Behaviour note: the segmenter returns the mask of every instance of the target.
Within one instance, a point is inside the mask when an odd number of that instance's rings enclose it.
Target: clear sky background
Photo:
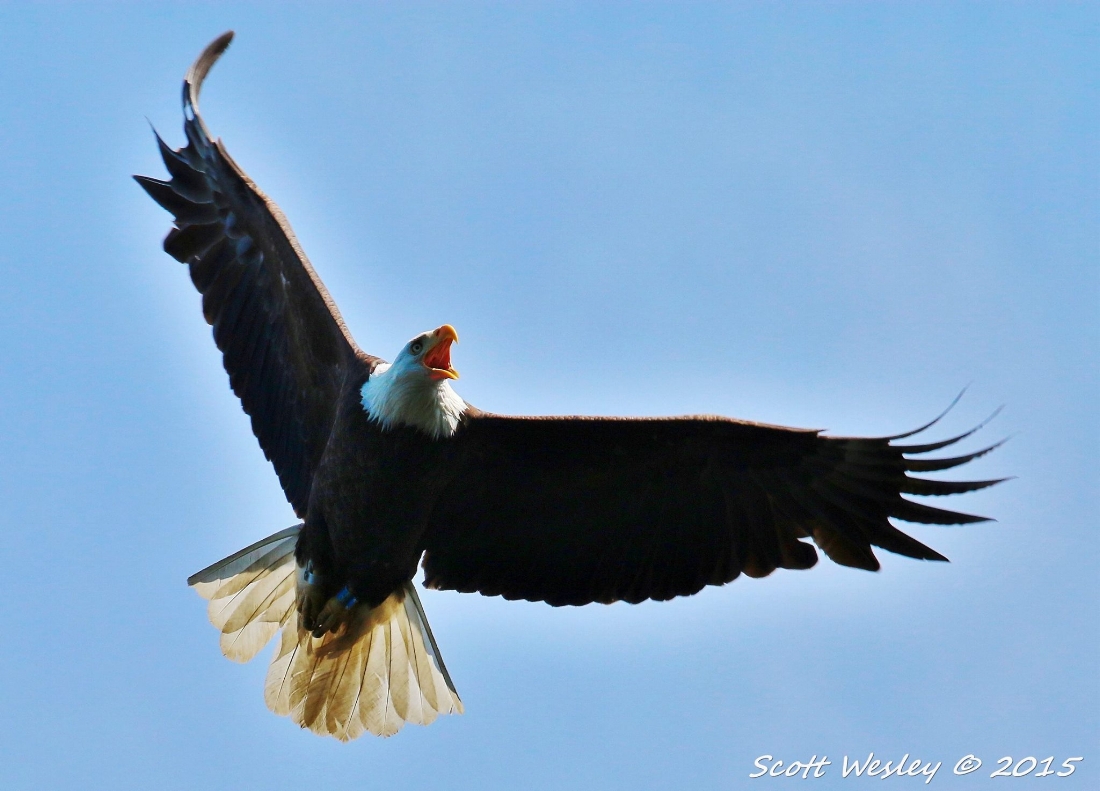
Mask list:
[[[0,523],[5,571],[0,577],[0,786],[6,789],[401,788],[554,790],[786,787],[794,780],[748,780],[756,756],[834,762],[812,788],[845,788],[873,781],[839,778],[843,756],[943,761],[931,787],[985,788],[999,757],[1085,757],[1073,777],[1011,780],[1012,788],[1100,788],[1100,641],[1098,637],[1098,163],[1100,16],[1097,4],[330,4],[221,4],[5,4],[0,7],[0,140]],[[933,565],[883,553],[877,575],[831,565],[737,582],[671,603],[563,608],[428,591],[423,601],[468,712],[385,740],[324,741],[267,712],[261,695],[267,655],[241,667],[224,659],[187,574],[295,521],[232,393],[185,270],[159,250],[170,220],[128,177],[164,174],[144,117],[180,145],[179,83],[206,42],[229,27],[239,35],[206,84],[204,116],[238,161],[283,208],[363,349],[390,358],[411,335],[449,321],[460,331],[458,392],[478,407],[507,413],[664,415],[707,412],[859,435],[898,433],[932,418],[968,383],[968,394],[932,435],[940,439],[1008,406],[966,449],[1012,435],[1011,442],[958,477],[1019,477],[949,504],[1000,521],[967,527],[910,526],[912,533],[954,561]],[[954,778],[954,762],[971,752],[986,762],[974,776]]]

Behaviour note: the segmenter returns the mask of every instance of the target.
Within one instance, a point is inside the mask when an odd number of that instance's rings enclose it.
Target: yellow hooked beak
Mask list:
[[[456,331],[450,324],[444,324],[432,333],[436,344],[424,355],[422,363],[431,370],[429,376],[433,379],[459,379],[459,373],[452,366],[450,360],[450,345],[458,342],[458,336]]]

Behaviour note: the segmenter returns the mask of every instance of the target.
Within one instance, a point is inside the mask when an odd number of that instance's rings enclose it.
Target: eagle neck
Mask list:
[[[467,405],[446,380],[438,381],[429,379],[418,372],[403,371],[390,364],[381,364],[371,374],[361,390],[362,405],[372,420],[378,421],[385,430],[404,425],[415,427],[435,439],[452,436]]]

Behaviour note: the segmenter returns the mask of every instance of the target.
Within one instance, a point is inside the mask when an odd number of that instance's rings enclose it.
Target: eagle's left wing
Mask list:
[[[809,538],[837,563],[872,570],[879,568],[871,546],[921,559],[946,560],[943,556],[897,529],[889,518],[936,524],[976,523],[984,518],[936,508],[904,498],[902,494],[943,495],[978,490],[999,481],[948,482],[911,477],[908,473],[949,469],[978,457],[992,448],[949,459],[913,459],[963,438],[918,445],[896,445],[897,438],[848,438],[714,417],[658,419],[576,418],[513,418],[472,411],[453,438],[450,479],[434,506],[425,541],[425,584],[429,587],[548,602],[557,605],[672,598],[733,580],[742,572],[758,578],[778,568],[810,568],[818,558]]]

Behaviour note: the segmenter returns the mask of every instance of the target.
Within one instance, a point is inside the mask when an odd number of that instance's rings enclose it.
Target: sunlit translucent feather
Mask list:
[[[234,661],[248,662],[269,642],[294,605],[294,549],[300,527],[294,526],[254,544],[192,576],[187,582],[201,595],[209,600],[208,615],[212,624],[221,631],[221,647],[223,654]]]
[[[300,525],[271,536],[194,575],[188,582],[209,602],[209,619],[221,632],[222,653],[235,661],[249,661],[281,629],[265,682],[265,702],[271,710],[314,732],[347,741],[369,732],[381,736],[393,735],[407,723],[428,725],[440,714],[461,713],[463,708],[440,657],[413,583],[409,582],[377,608],[357,607],[340,631],[316,638],[299,626],[295,603],[297,574],[294,553]]]

